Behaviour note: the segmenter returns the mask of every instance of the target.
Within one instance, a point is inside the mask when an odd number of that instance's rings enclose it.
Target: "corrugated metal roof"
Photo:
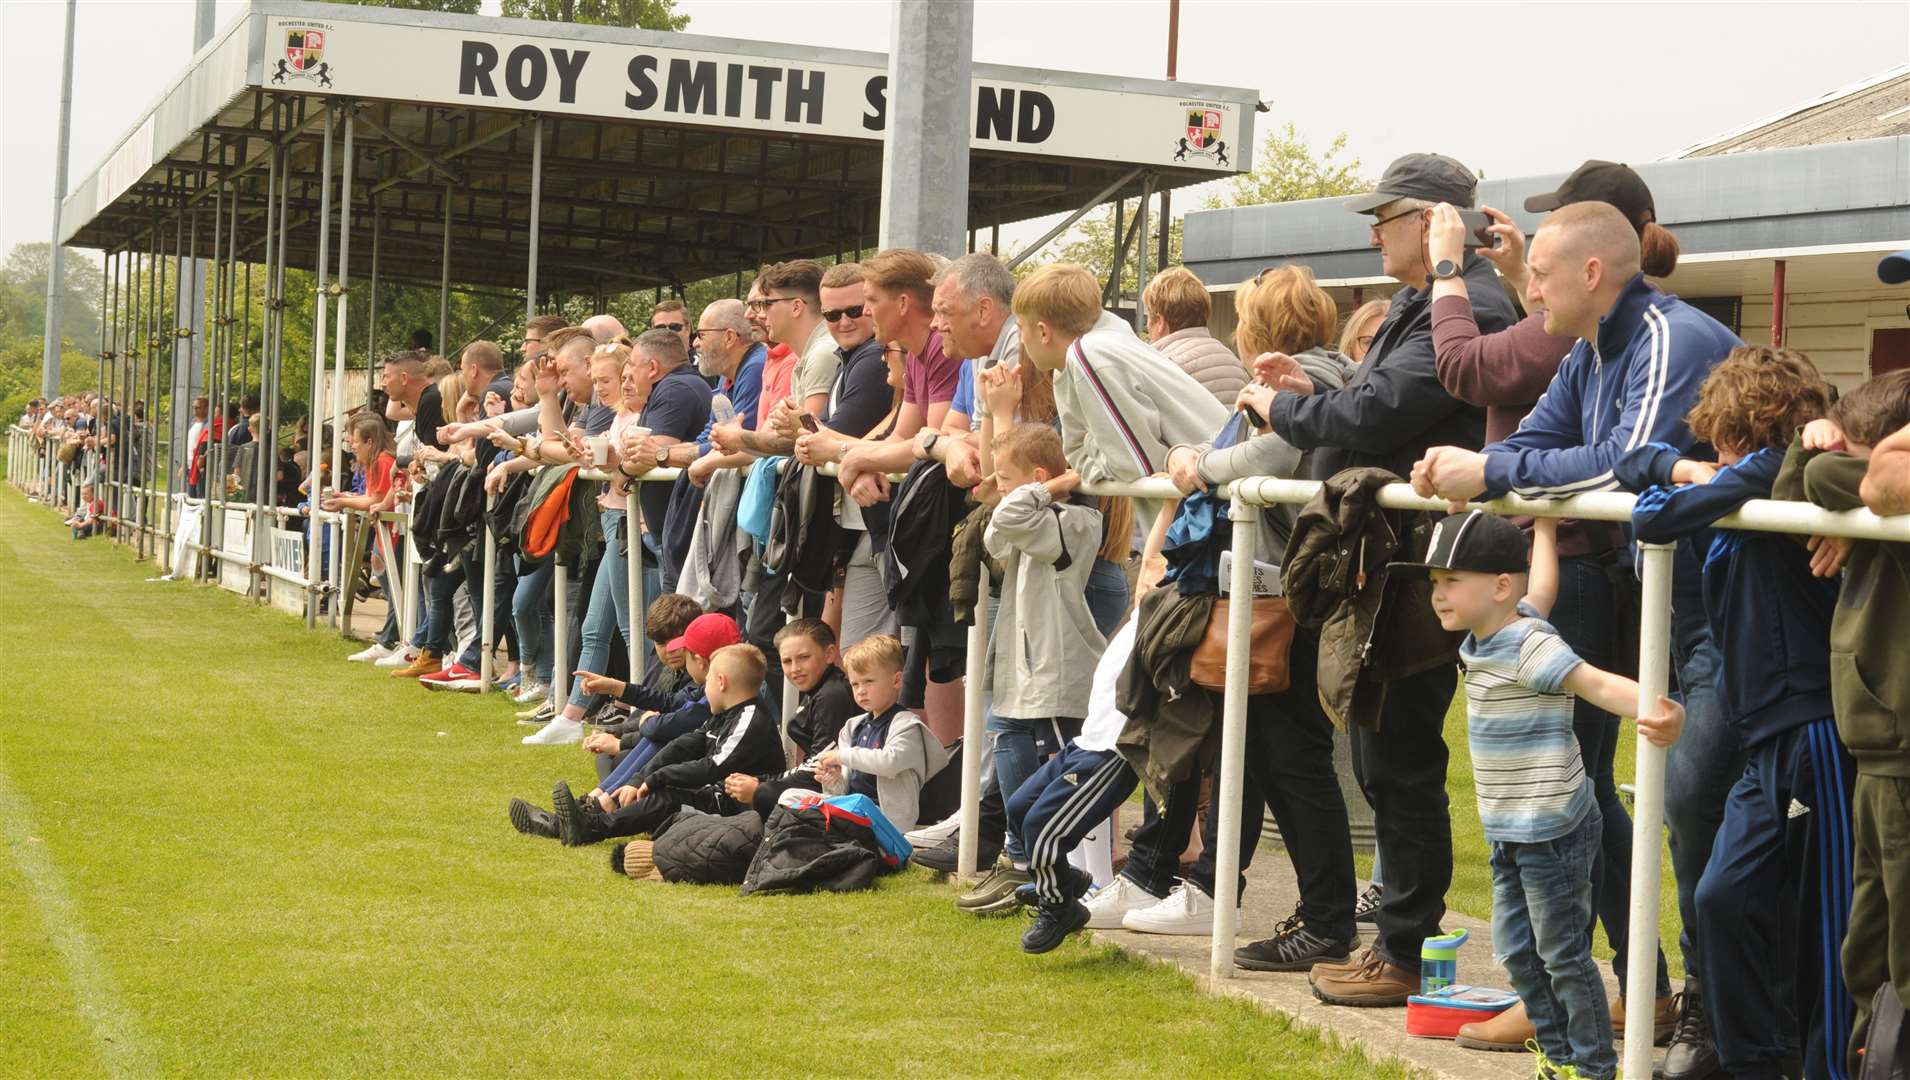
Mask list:
[[[1713,137],[1679,151],[1672,157],[1681,159],[1903,135],[1910,135],[1910,64],[1905,64],[1830,92],[1814,100]]]

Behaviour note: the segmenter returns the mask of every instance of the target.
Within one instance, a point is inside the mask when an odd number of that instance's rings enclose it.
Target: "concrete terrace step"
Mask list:
[[[1352,1008],[1327,1005],[1312,994],[1305,973],[1270,973],[1235,970],[1233,978],[1216,982],[1209,977],[1210,943],[1208,936],[1165,936],[1116,930],[1092,932],[1096,938],[1126,951],[1186,970],[1204,991],[1239,998],[1330,1034],[1343,1043],[1358,1046],[1374,1060],[1393,1059],[1439,1080],[1525,1080],[1534,1074],[1534,1060],[1529,1054],[1482,1052],[1461,1048],[1451,1041],[1409,1037],[1404,1031],[1404,1008]],[[1276,924],[1293,913],[1299,897],[1291,865],[1282,852],[1263,848],[1256,855],[1244,897],[1238,944],[1246,944],[1271,934]],[[1458,982],[1511,988],[1504,968],[1494,961],[1490,924],[1449,910],[1443,925],[1447,931],[1465,928],[1471,935],[1459,952]],[[1610,995],[1616,993],[1616,982],[1608,962],[1599,963]],[[1371,939],[1371,926],[1361,926],[1363,940]]]

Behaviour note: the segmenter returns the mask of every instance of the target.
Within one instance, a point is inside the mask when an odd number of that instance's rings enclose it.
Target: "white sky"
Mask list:
[[[1697,2],[1355,3],[1183,0],[1179,77],[1189,81],[1257,88],[1274,110],[1257,118],[1258,131],[1291,120],[1316,147],[1344,130],[1367,175],[1376,176],[1390,158],[1412,150],[1448,153],[1495,177],[1568,170],[1584,159],[1649,160],[1910,60],[1910,2]],[[191,54],[192,4],[184,0],[82,0],[78,8],[71,180],[90,172],[182,68]],[[0,0],[0,250],[49,237],[63,11],[59,0]],[[976,0],[976,61],[1144,76],[1164,76],[1167,0]],[[889,0],[679,0],[694,33],[885,51],[892,13]],[[218,3],[218,26],[237,18],[241,4]]]

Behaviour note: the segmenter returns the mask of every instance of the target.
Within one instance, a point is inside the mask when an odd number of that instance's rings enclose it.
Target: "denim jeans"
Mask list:
[[[512,599],[513,618],[519,634],[520,662],[527,674],[526,678],[548,686],[552,678],[554,635],[554,611],[551,585],[555,562],[547,560],[537,565],[519,560],[517,584]]]
[[[396,610],[401,600],[401,595],[395,584],[391,570],[387,568],[379,572],[379,580],[387,605],[387,614],[383,625],[374,640],[376,644],[388,649],[396,648],[399,638],[399,626]]]
[[[627,570],[628,560],[622,549],[621,533],[625,519],[623,510],[603,509],[602,525],[606,543],[593,583],[589,606],[582,633],[582,647],[578,663],[579,670],[604,673],[613,630],[621,633],[627,643],[630,639],[630,619]],[[582,707],[591,696],[584,692],[581,678],[573,679],[568,704]]]
[[[1086,601],[1096,626],[1104,637],[1111,637],[1128,610],[1129,595],[1125,576],[1121,565],[1097,555],[1086,587]]]
[[[1737,730],[1728,720],[1716,685],[1720,663],[1703,607],[1700,582],[1702,554],[1686,541],[1677,548],[1672,605],[1672,647],[1687,720],[1680,739],[1667,754],[1665,785],[1665,818],[1683,928],[1679,938],[1687,972],[1702,971],[1700,950],[1694,932],[1698,919],[1695,892],[1708,862],[1731,789],[1744,771],[1744,753]]]
[[[1004,800],[1011,800],[1020,787],[1037,771],[1041,763],[1035,744],[1035,726],[1048,721],[1017,719],[996,716],[991,711],[986,714],[985,729],[991,742],[995,778]],[[1026,855],[1019,838],[1010,830],[1005,851],[1012,860],[1023,860]]]
[[[1622,992],[1626,983],[1632,843],[1632,824],[1615,785],[1614,764],[1620,721],[1583,698],[1576,698],[1574,709],[1574,727],[1582,762],[1603,822],[1600,848],[1593,872],[1594,908],[1615,953],[1612,964]],[[1587,663],[1609,670],[1614,667],[1617,607],[1613,584],[1602,560],[1588,557],[1561,558],[1559,589],[1550,620],[1565,642]],[[1664,997],[1671,992],[1663,949],[1658,952],[1655,997]]]
[[[426,576],[426,617],[417,643],[420,650],[429,651],[443,659],[456,640],[454,596],[464,581],[462,574],[447,571],[434,576]]]
[[[1592,869],[1600,853],[1602,824],[1595,806],[1573,830],[1553,840],[1533,843],[1493,842],[1490,860],[1493,873],[1493,934],[1495,948],[1535,1027],[1540,1050],[1557,1066],[1574,1065],[1587,1080],[1611,1080],[1617,1069],[1605,989],[1590,948],[1593,907]]]

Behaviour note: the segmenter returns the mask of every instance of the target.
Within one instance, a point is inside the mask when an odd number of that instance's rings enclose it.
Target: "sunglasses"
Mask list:
[[[834,323],[846,317],[851,320],[859,319],[863,317],[866,305],[859,304],[847,308],[822,310],[821,315],[825,323]]]
[[[652,324],[651,329],[664,329],[674,333],[680,333],[685,329],[685,324],[681,322],[672,322],[668,323],[662,323]]]

